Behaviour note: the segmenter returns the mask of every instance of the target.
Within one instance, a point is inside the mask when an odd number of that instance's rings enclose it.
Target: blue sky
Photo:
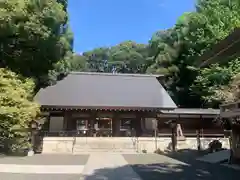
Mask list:
[[[182,13],[192,11],[194,10],[194,6],[195,0],[122,0],[69,0],[69,6],[68,10],[70,15],[70,25],[74,35],[74,51],[78,53],[84,52],[98,47],[115,45],[126,40],[132,40],[141,43],[147,43],[150,38],[151,38],[152,34],[158,30],[169,28],[174,25],[177,19]]]

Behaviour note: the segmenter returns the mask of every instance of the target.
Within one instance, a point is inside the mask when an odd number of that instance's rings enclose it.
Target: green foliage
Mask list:
[[[109,48],[105,48],[104,47],[100,48],[97,48],[91,51],[90,51],[83,53],[83,56],[87,58],[86,59],[87,67],[88,67],[90,71],[97,72],[105,72],[107,67],[107,62],[109,58]]]
[[[115,67],[117,72],[126,73],[145,73],[147,64],[146,59],[148,55],[146,45],[142,44],[138,44],[132,41],[126,41],[124,42],[123,42],[118,45],[111,48],[110,49],[109,57],[110,57],[108,62],[110,66],[110,68]]]
[[[222,89],[233,77],[238,72],[238,68],[232,66],[236,61],[225,66],[214,65],[209,68],[200,71],[195,65],[196,58],[201,55],[206,51],[210,49],[213,45],[224,38],[235,28],[240,26],[240,4],[238,0],[200,0],[196,2],[196,11],[184,13],[172,28],[154,33],[148,45],[142,44],[138,44],[132,41],[126,41],[114,46],[97,48],[79,55],[69,56],[67,61],[61,61],[54,66],[60,74],[65,74],[71,70],[78,71],[109,72],[115,71],[121,73],[143,73],[164,74],[165,76],[163,83],[165,87],[177,104],[182,107],[202,107],[204,106],[217,107],[222,98],[215,95],[221,92],[217,89]],[[56,70],[52,70],[51,78],[57,80]]]
[[[203,87],[209,90],[200,90],[201,86],[197,83],[198,88],[190,88],[194,82],[199,71],[194,65],[195,60],[218,41],[224,38],[235,28],[240,26],[240,5],[238,0],[232,0],[231,2],[224,0],[198,0],[196,6],[196,12],[184,13],[178,20],[176,24],[173,28],[155,33],[149,43],[150,49],[150,54],[153,62],[147,71],[153,73],[162,73],[166,75],[166,79],[165,86],[177,104],[187,107],[195,107],[204,106],[206,99],[212,99],[212,97],[206,97],[208,96],[212,96],[212,89],[208,87],[208,83],[207,81]],[[198,76],[197,81],[202,81],[209,79],[202,77],[201,73],[212,73],[207,71],[216,71],[215,66],[212,66],[213,70],[205,70],[208,72],[201,72],[199,78]],[[222,84],[218,84],[217,87]]]
[[[70,61],[70,69],[76,71],[82,71],[103,72],[111,72],[115,69],[116,72],[123,73],[145,73],[148,65],[149,64],[148,59],[148,50],[146,45],[142,44],[138,44],[132,41],[127,41],[119,44],[115,46],[109,47],[108,48],[104,47],[93,49],[92,51],[84,52],[83,55],[74,55]]]
[[[216,64],[213,65],[208,68],[204,68],[200,70],[200,72],[192,86],[192,90],[196,93],[200,95],[201,95],[202,99],[209,105],[216,107],[223,101],[228,97],[224,97],[224,91],[226,90],[226,86],[227,86],[231,85],[228,83],[232,82],[235,76],[240,73],[240,60],[236,59],[228,63],[227,65],[223,66]],[[233,97],[228,94],[229,98]]]
[[[33,96],[34,84],[33,80],[29,79],[23,78],[10,71],[6,69],[0,68],[0,142],[4,142],[5,148],[9,151],[17,151],[21,149],[25,148],[29,146],[28,140],[29,134],[28,130],[30,122],[35,119],[39,113],[39,108],[38,104],[34,103],[32,100]]]
[[[62,1],[59,3],[55,0],[46,0],[42,1],[38,0],[4,0],[0,2],[0,37],[1,41],[0,56],[1,58],[0,63],[0,67],[9,69],[26,77],[30,77],[34,78],[40,87],[43,82],[42,78],[45,80],[49,70],[53,70],[55,65],[59,61],[64,59],[66,54],[71,47],[72,40],[72,36],[67,26],[66,1]]]
[[[230,82],[226,85],[219,87],[221,88],[216,89],[213,95],[214,98],[222,103],[227,103],[239,101],[240,97],[240,73],[238,73],[232,77]]]

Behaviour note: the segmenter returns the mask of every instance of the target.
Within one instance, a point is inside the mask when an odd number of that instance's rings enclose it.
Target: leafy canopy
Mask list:
[[[59,2],[55,0],[4,0],[0,2],[0,37],[1,41],[0,56],[0,67],[9,69],[26,77],[31,77],[35,79],[38,84],[41,80],[41,78],[46,77],[49,71],[54,69],[54,65],[59,61],[63,59],[71,46],[71,33],[69,33],[66,23],[67,19],[67,14],[63,2]]]

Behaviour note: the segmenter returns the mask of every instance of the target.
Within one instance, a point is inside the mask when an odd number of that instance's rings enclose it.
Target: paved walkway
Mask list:
[[[78,156],[72,155],[36,155],[31,157],[0,157],[0,180],[54,180],[52,179],[61,180],[79,180],[82,175],[81,175],[90,155],[76,155]]]
[[[174,180],[178,179],[191,180],[195,179],[210,180],[214,179],[219,180],[224,180],[228,179],[235,180],[239,180],[240,175],[240,171],[218,164],[213,164],[201,162],[192,157],[188,154],[186,154],[186,158],[181,152],[178,157],[153,154],[124,154],[124,155],[116,153],[95,153],[88,155],[37,155],[30,157],[0,157],[0,180],[54,180],[52,179],[61,180],[160,180]]]
[[[0,158],[0,174],[1,180],[5,180],[9,179],[14,180],[28,180],[32,179],[43,180],[50,179],[55,177],[59,180],[71,179],[72,180],[123,180],[141,180],[141,179],[124,158],[121,154],[114,153],[93,153],[86,158],[86,155],[71,155],[42,155],[30,157],[24,157],[20,158],[12,157]],[[58,175],[63,175],[62,178]]]
[[[84,180],[94,180],[98,179],[107,180],[122,180],[126,179],[131,180],[141,180],[141,179],[134,171],[131,166],[129,166],[127,161],[125,160],[121,154],[101,153],[94,153],[96,154],[91,154],[87,163],[83,171]],[[124,167],[125,168],[120,168],[120,167]]]

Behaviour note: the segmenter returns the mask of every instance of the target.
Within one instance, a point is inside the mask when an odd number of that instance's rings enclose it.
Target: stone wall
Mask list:
[[[43,148],[42,153],[46,154],[49,153],[64,153],[69,153],[69,154],[73,152],[73,146],[74,138],[72,137],[45,137],[43,140]]]
[[[141,137],[140,138],[122,137],[79,137],[75,139],[74,138],[56,137],[45,137],[43,143],[43,153],[76,153],[102,152],[119,152],[126,153],[141,152],[145,150],[149,153],[153,153],[157,147],[163,151],[167,149],[171,144],[171,137],[161,138]],[[197,142],[196,138],[186,138],[186,141],[178,141],[177,149],[190,149],[197,150]],[[201,142],[203,149],[207,149],[210,142],[216,139],[220,140],[222,143],[224,148],[229,148],[229,142],[227,138],[201,138]]]
[[[140,152],[143,150],[147,150],[147,152],[154,152],[154,151],[156,148],[156,143],[158,148],[163,151],[167,149],[168,149],[169,146],[171,146],[171,138],[165,137],[167,138],[157,138],[157,140],[154,139],[156,138],[139,138],[138,148]],[[177,142],[177,149],[179,150],[184,149],[188,149],[197,150],[197,142],[196,138],[186,138],[186,140]],[[223,147],[229,149],[229,142],[227,138],[201,138],[201,144],[203,149],[207,149],[210,142],[217,139],[218,140],[222,143]]]

